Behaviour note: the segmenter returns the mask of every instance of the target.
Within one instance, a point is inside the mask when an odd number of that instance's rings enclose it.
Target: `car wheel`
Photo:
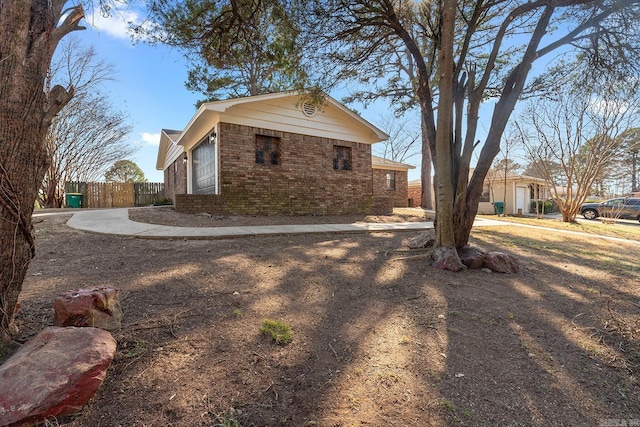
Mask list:
[[[583,211],[582,214],[585,219],[591,220],[595,219],[598,215],[596,210],[591,209],[587,209]]]

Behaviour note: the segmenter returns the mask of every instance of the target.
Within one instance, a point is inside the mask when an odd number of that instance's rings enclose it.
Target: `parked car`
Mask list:
[[[623,198],[617,198],[608,200],[598,203],[586,203],[581,206],[580,213],[584,218],[591,220],[599,217],[603,217],[625,219],[631,219],[640,221],[640,198],[628,197]]]

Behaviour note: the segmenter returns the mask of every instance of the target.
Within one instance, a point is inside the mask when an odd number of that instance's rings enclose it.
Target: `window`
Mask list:
[[[395,191],[396,187],[395,176],[395,171],[387,171],[386,176],[386,189]]]
[[[173,177],[174,185],[175,185],[177,181],[178,165],[178,160],[177,160],[173,162]]]
[[[281,161],[281,149],[280,138],[261,135],[256,135],[255,144],[255,149],[256,163],[266,165],[279,165]]]
[[[604,204],[604,206],[617,208],[624,204],[624,199],[613,199],[606,201]]]
[[[337,146],[333,145],[333,166],[334,170],[352,170],[351,164],[352,154],[351,147]]]

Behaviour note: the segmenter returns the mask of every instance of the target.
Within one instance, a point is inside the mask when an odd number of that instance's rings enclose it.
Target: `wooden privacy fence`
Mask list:
[[[149,183],[145,182],[139,183],[93,182],[81,182],[73,181],[65,183],[65,194],[72,194],[74,193],[82,195],[81,207],[86,208],[131,207],[138,206],[147,206],[158,202],[164,198],[164,183]]]

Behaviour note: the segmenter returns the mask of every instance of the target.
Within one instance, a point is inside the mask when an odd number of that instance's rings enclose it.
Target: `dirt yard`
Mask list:
[[[17,320],[23,341],[52,322],[53,297],[68,289],[108,286],[119,287],[125,313],[122,329],[112,332],[118,343],[117,355],[99,392],[79,414],[51,422],[61,426],[345,426],[617,426],[624,422],[640,422],[640,386],[637,378],[640,359],[640,246],[514,226],[479,228],[472,233],[473,243],[486,249],[500,249],[519,256],[523,270],[520,274],[506,275],[473,270],[453,273],[434,270],[422,259],[397,259],[407,255],[406,243],[415,233],[394,233],[291,235],[218,240],[146,240],[85,233],[65,227],[66,215],[44,217],[36,227],[37,256],[32,263],[21,296],[22,310]],[[188,225],[233,220],[176,215],[172,210],[153,211],[140,220]],[[259,331],[264,319],[282,320],[292,327],[293,340],[280,346]]]

